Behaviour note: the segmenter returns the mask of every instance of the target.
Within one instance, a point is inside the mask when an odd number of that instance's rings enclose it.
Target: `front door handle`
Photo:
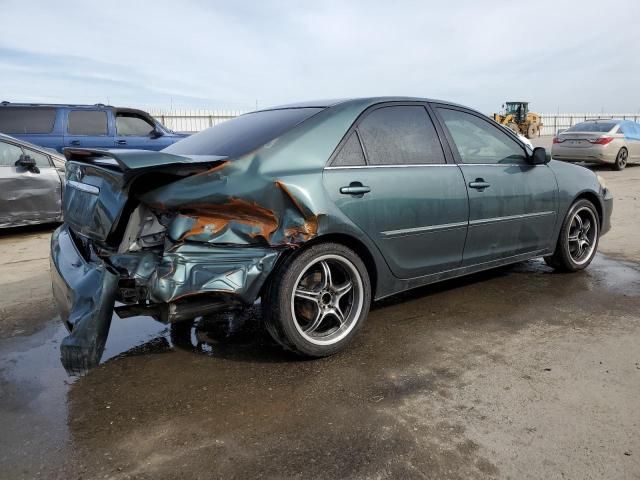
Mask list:
[[[469,187],[472,188],[482,191],[487,188],[491,186],[490,185],[489,183],[485,182],[483,178],[477,178],[473,181],[469,183]]]
[[[127,144],[126,140],[116,140],[116,144],[121,145],[125,145]]]
[[[70,140],[70,145],[76,146],[80,146],[81,143],[80,140],[72,140],[71,142]]]
[[[345,194],[358,196],[362,196],[366,193],[368,193],[372,190],[369,186],[365,186],[358,182],[351,182],[349,186],[344,186],[340,188],[340,193]]]

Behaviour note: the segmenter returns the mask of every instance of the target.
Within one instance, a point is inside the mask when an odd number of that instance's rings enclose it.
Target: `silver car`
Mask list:
[[[62,197],[65,175],[65,158],[57,153],[11,137],[0,133],[0,228],[20,226],[39,223],[58,222],[62,220]]]
[[[629,162],[640,162],[640,124],[626,120],[599,120],[589,120],[575,125],[559,134],[554,138],[551,153],[554,159],[572,162],[582,162],[606,164],[611,164],[615,170],[623,170]]]

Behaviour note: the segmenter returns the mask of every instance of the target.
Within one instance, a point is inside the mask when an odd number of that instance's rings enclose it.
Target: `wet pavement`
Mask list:
[[[363,331],[345,353],[323,360],[301,361],[274,345],[260,326],[259,307],[239,314],[226,314],[171,328],[147,318],[114,319],[102,365],[83,378],[68,377],[60,364],[58,347],[66,331],[55,318],[36,334],[0,340],[0,460],[4,478],[283,478],[355,478],[584,477],[635,478],[640,474],[639,400],[640,392],[640,266],[600,256],[586,272],[572,275],[554,273],[538,260],[409,292],[376,305]]]
[[[537,260],[415,290],[375,304],[366,324],[348,350],[331,358],[304,361],[282,351],[263,330],[258,307],[236,314],[219,315],[172,328],[145,317],[114,319],[101,365],[84,378],[68,377],[59,360],[59,345],[66,332],[55,313],[50,291],[47,257],[50,227],[30,228],[0,234],[0,478],[154,478],[573,478],[640,479],[640,242],[640,166],[620,172],[601,171],[615,195],[613,230],[601,240],[601,252],[586,272],[559,275]]]

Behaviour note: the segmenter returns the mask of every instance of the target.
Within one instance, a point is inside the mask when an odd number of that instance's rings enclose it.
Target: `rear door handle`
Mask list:
[[[340,188],[340,193],[345,194],[360,196],[370,192],[371,188],[368,186],[361,185],[363,184],[359,182],[353,182],[348,186],[344,186]]]
[[[70,140],[70,145],[77,146],[79,146],[81,144],[80,140],[72,140],[71,142]]]
[[[127,144],[126,140],[116,140],[116,144],[122,145],[126,145]]]
[[[473,188],[481,191],[491,186],[490,185],[490,184],[484,181],[484,179],[480,178],[476,178],[475,181],[470,182],[469,185],[470,188]]]

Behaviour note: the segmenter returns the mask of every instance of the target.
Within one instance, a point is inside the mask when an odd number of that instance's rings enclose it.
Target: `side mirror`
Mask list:
[[[35,173],[40,173],[39,169],[36,164],[36,161],[31,157],[27,155],[23,154],[15,163],[15,165],[26,169]]]
[[[547,164],[550,160],[550,154],[547,154],[546,150],[543,146],[534,148],[532,156],[530,158],[531,163],[534,165],[542,165]]]
[[[165,134],[164,133],[156,128],[155,128],[149,133],[149,137],[152,139],[156,139],[161,137]]]

